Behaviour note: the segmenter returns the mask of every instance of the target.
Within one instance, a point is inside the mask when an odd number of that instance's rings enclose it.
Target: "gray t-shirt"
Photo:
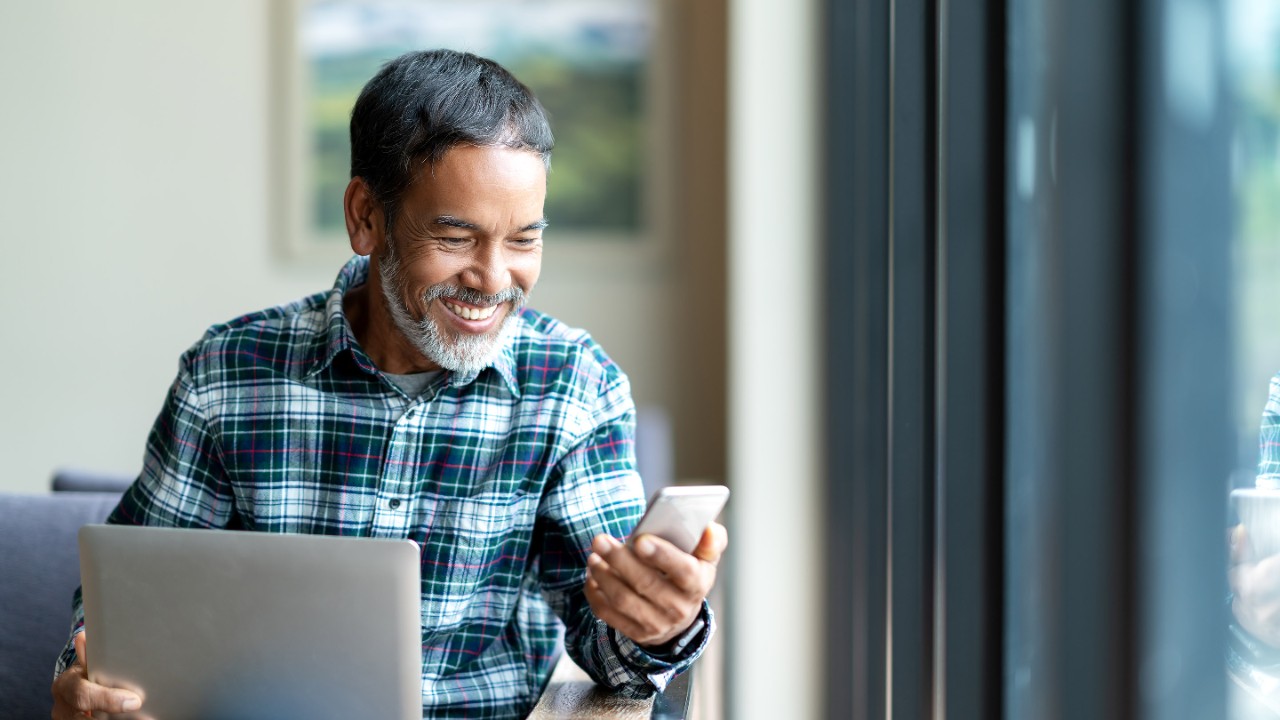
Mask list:
[[[383,372],[383,375],[411,398],[418,398],[434,380],[443,374],[444,370],[437,370],[408,374],[395,374]]]

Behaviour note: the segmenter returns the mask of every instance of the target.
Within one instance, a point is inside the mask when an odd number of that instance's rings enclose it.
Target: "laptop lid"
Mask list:
[[[173,720],[223,718],[421,718],[421,651],[419,549],[413,541],[91,524],[79,534],[89,677],[96,682],[133,689],[145,697],[141,715]]]

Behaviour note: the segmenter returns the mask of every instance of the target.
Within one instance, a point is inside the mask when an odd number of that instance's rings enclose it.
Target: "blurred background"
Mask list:
[[[1259,439],[1270,380],[1280,369],[1280,6],[1270,0],[611,0],[223,0],[212,2],[48,0],[0,5],[0,217],[4,218],[0,377],[0,491],[43,493],[56,467],[132,474],[181,352],[211,324],[329,287],[347,252],[338,214],[347,172],[346,121],[354,94],[382,61],[411,48],[445,44],[506,62],[548,105],[558,142],[550,179],[544,272],[531,304],[592,333],[629,374],[637,403],[671,419],[675,481],[729,483],[731,548],[718,590],[723,644],[706,718],[877,717],[1164,718],[1280,716],[1280,656],[1258,647],[1243,671],[1229,632],[1226,529],[1236,521],[1227,493],[1253,485],[1261,452],[1276,452],[1275,437]]]
[[[667,408],[690,441],[680,443],[680,476],[724,476],[724,58],[708,48],[699,22],[724,41],[723,9],[656,2],[228,2],[179,4],[133,0],[111,7],[85,2],[5,3],[2,16],[5,90],[3,209],[11,224],[6,241],[13,278],[4,288],[6,334],[17,347],[41,350],[8,355],[2,402],[24,410],[3,419],[11,471],[3,481],[10,488],[40,489],[54,464],[135,473],[145,434],[176,368],[176,357],[211,324],[329,287],[348,250],[340,200],[350,173],[347,124],[356,93],[384,61],[411,48],[446,46],[474,50],[509,63],[549,105],[558,141],[547,211],[553,225],[535,306],[593,332],[631,375],[637,402]],[[690,72],[672,73],[678,55]]]
[[[731,21],[727,1],[621,0],[605,3],[570,0],[391,1],[227,0],[208,2],[56,0],[0,4],[0,159],[0,212],[5,222],[0,406],[1,491],[41,494],[58,467],[127,475],[138,472],[147,433],[176,371],[178,357],[209,325],[328,288],[349,253],[340,229],[340,203],[348,172],[346,125],[353,95],[381,63],[407,49],[442,45],[477,51],[506,63],[546,101],[558,139],[550,182],[544,270],[531,305],[590,332],[630,376],[637,405],[668,416],[673,432],[672,476],[679,482],[731,482],[738,512],[746,513],[751,495],[728,468],[734,462],[780,492],[755,501],[784,537],[760,540],[754,560],[795,569],[761,578],[762,616],[741,615],[746,624],[817,603],[813,486],[818,459],[812,376],[817,303],[814,162],[816,27],[809,2],[781,8],[770,0],[744,1]],[[731,299],[729,164],[733,143],[754,185],[743,191],[741,232],[742,285],[767,284],[768,291]],[[790,631],[764,639],[769,646],[811,643],[818,617],[799,612]],[[729,364],[730,305],[743,332],[742,363]],[[733,414],[756,419],[741,426],[743,457],[731,459],[728,442]],[[742,122],[730,127],[728,101],[733,75],[739,75]],[[782,673],[817,688],[807,660]],[[740,377],[741,414],[730,410],[731,378]],[[785,231],[761,233],[764,218],[784,218]],[[737,59],[728,53],[731,32],[745,33]],[[817,691],[802,693],[805,715],[816,713]],[[767,36],[779,54],[767,58],[753,51]],[[733,546],[747,558],[752,538],[740,533]],[[746,682],[742,691],[767,697],[766,688]]]

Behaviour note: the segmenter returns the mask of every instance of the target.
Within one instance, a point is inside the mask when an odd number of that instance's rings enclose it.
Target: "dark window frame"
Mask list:
[[[826,320],[828,585],[825,705],[829,717],[1209,717],[1223,709],[1222,634],[1221,586],[1203,580],[1224,570],[1220,507],[1231,467],[1229,237],[1231,207],[1225,111],[1202,127],[1175,116],[1164,97],[1166,2],[1111,3],[1106,0],[830,0],[826,5],[826,293],[831,312]],[[1019,209],[1010,191],[1018,160],[1007,151],[1026,108],[1034,110],[1036,201]],[[1188,262],[1201,271],[1198,304],[1175,312],[1170,307]],[[1030,70],[1026,32],[1038,29],[1047,62]],[[1033,97],[1015,80],[1018,71],[1039,73]]]
[[[943,4],[929,0],[856,0],[828,3],[826,98],[827,276],[828,307],[849,308],[827,318],[828,578],[827,717],[864,717],[928,717],[938,710],[960,717],[991,717],[999,702],[999,675],[983,669],[1000,666],[1002,397],[1003,229],[1003,48],[1004,4],[985,0],[944,14]]]

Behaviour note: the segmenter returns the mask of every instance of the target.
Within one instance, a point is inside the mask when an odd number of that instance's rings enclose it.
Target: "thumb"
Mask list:
[[[728,541],[726,527],[713,521],[705,528],[698,544],[692,554],[699,559],[712,564],[717,564],[727,545]]]
[[[1230,535],[1231,565],[1254,562],[1253,552],[1246,528],[1242,523],[1232,528]]]

